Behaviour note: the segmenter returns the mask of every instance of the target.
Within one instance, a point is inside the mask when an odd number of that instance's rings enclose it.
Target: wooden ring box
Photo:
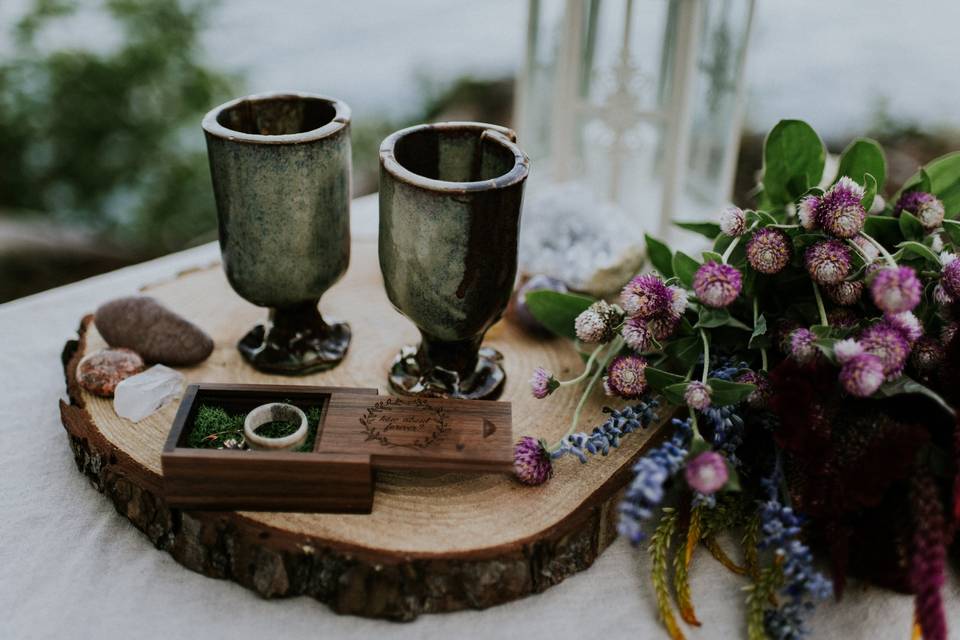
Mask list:
[[[187,386],[161,456],[165,498],[171,506],[180,508],[349,513],[371,513],[373,506],[375,471],[379,469],[398,471],[416,470],[511,473],[513,464],[512,414],[510,402],[411,398],[380,396],[376,389],[282,385],[198,384]],[[267,402],[288,402],[305,411],[320,406],[321,418],[312,452],[268,451],[190,448],[186,443],[200,404],[218,405],[229,412],[247,412]]]

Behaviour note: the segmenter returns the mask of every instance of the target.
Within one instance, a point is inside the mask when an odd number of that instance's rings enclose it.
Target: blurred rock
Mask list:
[[[102,337],[113,347],[124,347],[135,350],[147,361],[176,366],[185,366],[199,363],[209,356],[214,346],[211,337],[191,322],[169,310],[152,297],[142,296],[132,296],[116,299],[106,303],[96,311],[95,324]]]
[[[545,327],[537,321],[526,305],[526,294],[533,291],[548,290],[562,292],[568,292],[565,284],[559,280],[543,275],[535,275],[521,282],[512,296],[506,312],[507,319],[525,331],[533,335],[541,337],[548,337],[553,334]]]

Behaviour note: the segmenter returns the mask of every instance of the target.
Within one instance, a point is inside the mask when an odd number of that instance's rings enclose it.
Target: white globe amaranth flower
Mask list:
[[[746,224],[746,219],[744,211],[738,207],[728,207],[721,211],[719,218],[720,227],[723,234],[732,237],[738,237],[744,233]]]

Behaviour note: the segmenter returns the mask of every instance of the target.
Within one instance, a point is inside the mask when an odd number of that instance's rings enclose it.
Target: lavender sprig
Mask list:
[[[643,524],[652,517],[653,511],[663,500],[665,483],[681,469],[688,452],[689,443],[692,436],[692,425],[689,418],[684,420],[673,419],[672,423],[676,428],[676,432],[667,442],[651,451],[633,466],[634,477],[627,489],[619,508],[620,516],[618,531],[636,545],[644,540]]]
[[[598,453],[604,456],[608,455],[611,447],[615,448],[619,447],[621,438],[626,435],[645,428],[658,419],[655,411],[659,405],[658,400],[640,401],[632,407],[627,407],[621,411],[607,407],[603,407],[603,412],[610,414],[609,418],[590,433],[581,432],[570,434],[561,440],[557,449],[549,453],[552,460],[568,455],[574,455],[582,464],[588,461],[587,454],[595,455]]]

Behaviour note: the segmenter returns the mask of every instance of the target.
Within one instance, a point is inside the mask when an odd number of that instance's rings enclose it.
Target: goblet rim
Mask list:
[[[529,157],[516,143],[516,134],[511,129],[498,125],[468,121],[450,121],[445,122],[421,124],[401,129],[389,135],[381,144],[379,152],[381,166],[397,180],[431,191],[454,193],[474,192],[506,188],[525,180],[529,172]],[[494,178],[475,181],[448,181],[430,178],[414,172],[402,165],[395,157],[395,145],[401,139],[409,135],[425,130],[446,131],[464,130],[464,129],[477,131],[495,141],[514,155],[514,164],[510,170]]]
[[[202,121],[202,127],[207,134],[233,142],[243,142],[261,144],[300,144],[320,140],[340,131],[349,125],[351,120],[351,109],[345,102],[322,94],[292,91],[278,91],[257,93],[235,98],[216,107],[207,112]],[[219,116],[225,111],[245,102],[260,102],[281,99],[295,100],[299,99],[316,100],[326,102],[334,108],[334,116],[329,122],[318,128],[296,133],[275,135],[266,135],[247,133],[228,128],[219,122]]]

